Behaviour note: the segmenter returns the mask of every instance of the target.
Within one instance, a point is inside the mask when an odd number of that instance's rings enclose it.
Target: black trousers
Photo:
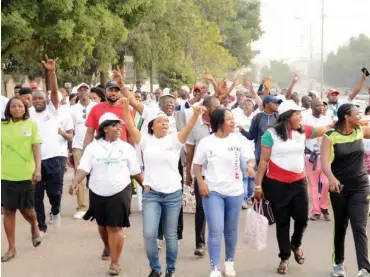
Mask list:
[[[206,219],[203,207],[202,198],[199,192],[199,185],[195,177],[194,182],[194,190],[196,203],[195,222],[195,234],[196,248],[204,247],[206,245],[205,238]]]
[[[306,179],[304,179],[291,183],[285,183],[265,177],[262,185],[265,198],[270,201],[272,210],[276,220],[276,232],[279,248],[279,256],[282,260],[286,260],[290,258],[292,248],[297,248],[301,246],[303,235],[307,226],[308,218],[308,212],[309,204]],[[290,239],[290,222],[292,217],[294,221],[294,231],[292,236]]]
[[[333,210],[334,222],[334,236],[333,263],[337,264],[341,264],[344,262],[345,240],[345,236],[349,221],[350,221],[354,238],[358,268],[359,269],[365,269],[370,273],[370,266],[368,256],[368,241],[366,232],[369,209],[369,187],[356,191],[338,194],[339,193],[330,193],[330,198]]]
[[[181,206],[180,214],[179,215],[177,231],[178,235],[178,240],[181,240],[183,237],[183,207]],[[183,189],[184,182],[183,177],[183,166],[181,162],[181,157],[178,163],[178,169],[181,176],[181,179],[182,191]],[[156,237],[160,240],[163,240],[163,233],[162,222],[162,218],[161,218],[159,223],[158,232],[158,237]]]
[[[54,216],[60,213],[61,200],[63,189],[63,182],[67,159],[66,157],[55,157],[49,159],[43,160],[41,164],[41,169],[42,179],[35,187],[35,210],[37,214],[38,225],[40,230],[46,232],[47,228],[45,216],[44,198],[45,190],[50,202],[51,207],[51,212]]]

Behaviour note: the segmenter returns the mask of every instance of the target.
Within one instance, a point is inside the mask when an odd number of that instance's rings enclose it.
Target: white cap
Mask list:
[[[159,110],[156,115],[154,115],[150,118],[148,119],[148,123],[149,122],[158,118],[163,117],[167,117],[167,115],[161,110]]]
[[[170,88],[165,88],[164,87],[163,92],[164,97],[165,95],[169,95],[170,93]]]
[[[76,88],[76,92],[82,87],[87,87],[89,91],[90,88],[89,85],[86,84],[86,83],[83,83],[79,84]]]
[[[187,86],[185,85],[180,88],[188,93],[190,92],[190,88]]]
[[[108,113],[104,113],[99,119],[99,124],[100,126],[103,122],[108,120],[113,121],[119,121],[121,125],[122,123],[123,125],[124,121],[120,119],[114,114],[110,112],[106,112]]]
[[[307,110],[304,108],[299,106],[292,100],[286,100],[288,101],[284,101],[279,105],[278,110],[279,115],[280,115],[286,112],[291,110],[296,111],[300,111]]]

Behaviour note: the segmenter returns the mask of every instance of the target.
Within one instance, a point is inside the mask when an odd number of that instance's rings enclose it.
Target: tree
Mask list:
[[[288,64],[283,61],[273,60],[271,61],[270,62],[270,66],[265,66],[261,71],[261,73],[262,77],[269,76],[273,77],[272,78],[272,82],[277,85],[280,89],[288,88],[291,83],[292,77],[294,73],[291,69]]]
[[[351,38],[348,44],[340,47],[337,52],[333,52],[328,55],[326,62],[324,65],[324,71],[325,83],[330,86],[348,88],[352,88],[361,75],[360,69],[365,66],[370,67],[369,60],[370,62],[370,38],[362,34],[357,37]]]

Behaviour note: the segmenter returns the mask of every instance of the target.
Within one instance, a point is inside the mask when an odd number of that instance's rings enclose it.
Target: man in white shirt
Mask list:
[[[330,221],[330,215],[328,211],[329,207],[329,196],[328,198],[329,182],[322,170],[320,158],[320,148],[322,140],[322,137],[318,138],[310,139],[306,139],[305,162],[305,169],[307,180],[309,184],[312,207],[312,215],[310,219],[315,221],[320,219],[322,213],[326,221]],[[303,124],[315,127],[324,127],[332,124],[332,120],[328,117],[323,115],[324,109],[324,105],[322,100],[318,98],[313,98],[311,104],[312,112],[303,119]]]
[[[84,140],[86,134],[87,128],[85,125],[86,120],[91,110],[96,104],[90,100],[90,87],[86,83],[82,83],[77,86],[78,103],[70,107],[70,113],[73,121],[74,131],[74,135],[72,143],[72,151],[74,163],[75,171],[78,169],[83,152]],[[80,184],[76,193],[77,199],[77,211],[74,216],[75,219],[82,219],[86,212],[88,207],[85,200],[85,192],[86,184]]]
[[[5,116],[4,115],[7,104],[9,100],[9,99],[2,95],[1,96],[1,107],[2,119],[5,119]]]
[[[33,92],[33,104],[35,111],[30,113],[30,117],[38,124],[39,129],[42,140],[41,150],[42,168],[42,180],[35,186],[35,207],[40,231],[42,235],[45,235],[47,228],[45,220],[44,195],[45,189],[51,205],[51,221],[55,227],[60,227],[61,222],[60,209],[64,175],[68,153],[67,142],[72,140],[73,134],[73,125],[71,117],[67,112],[67,109],[60,108],[58,96],[58,90],[57,79],[55,71],[55,61],[47,58],[43,64],[49,75],[51,86],[50,102],[47,104],[46,92],[39,90]]]

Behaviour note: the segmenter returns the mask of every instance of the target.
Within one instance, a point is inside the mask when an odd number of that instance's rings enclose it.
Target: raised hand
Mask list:
[[[208,72],[207,71],[204,75],[204,77],[206,80],[213,81],[214,79],[214,77]]]
[[[123,76],[120,70],[119,66],[117,66],[115,71],[114,69],[113,72],[113,78],[116,83],[120,86],[123,86],[124,85],[124,81]]]
[[[195,106],[197,107],[193,107],[194,111],[194,114],[199,117],[200,116],[204,113],[208,111],[207,110],[206,107],[202,106]]]
[[[56,62],[57,62],[59,58],[57,57],[55,60],[51,59],[48,58],[47,54],[45,54],[45,60],[41,62],[46,70],[51,71],[55,71],[56,67]]]
[[[363,73],[362,76],[362,80],[365,81],[367,80],[368,76],[367,77],[365,73]],[[369,87],[368,88],[369,90]]]
[[[127,108],[128,110],[129,106],[129,102],[128,98],[124,97],[122,97],[122,98],[118,100],[118,104],[122,106],[122,107],[126,109]]]
[[[299,78],[297,74],[295,72],[293,79],[293,80],[296,84],[299,80]]]

